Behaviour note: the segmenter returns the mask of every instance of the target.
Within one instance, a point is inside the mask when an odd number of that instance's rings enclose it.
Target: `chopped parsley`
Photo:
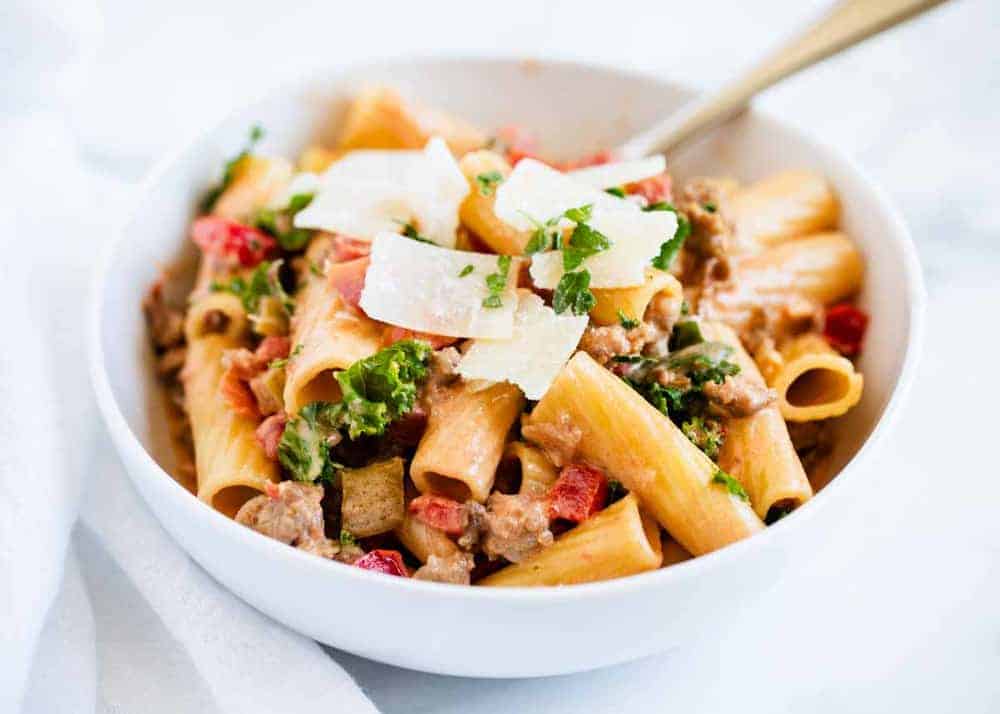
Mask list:
[[[397,220],[396,222],[402,226],[402,234],[403,236],[419,242],[436,245],[433,241],[419,234],[418,229],[411,223]]]
[[[235,179],[239,165],[242,161],[251,155],[256,145],[264,137],[264,129],[256,124],[251,127],[247,142],[239,153],[225,163],[222,177],[219,183],[208,192],[202,203],[201,210],[206,213],[211,211],[220,196],[232,183]]]
[[[560,279],[553,295],[553,309],[559,315],[569,310],[574,315],[585,315],[593,308],[597,300],[589,288],[591,276],[588,270],[580,270],[573,272],[566,272]]]
[[[297,251],[303,249],[309,242],[313,234],[310,230],[293,227],[293,220],[296,214],[308,206],[314,198],[314,194],[310,193],[293,194],[286,207],[279,209],[266,208],[259,210],[254,220],[254,225],[277,239],[282,248],[288,251]]]
[[[287,424],[278,447],[279,460],[295,479],[305,481],[331,478],[339,466],[330,458],[328,438],[335,432],[343,430],[352,441],[365,436],[381,436],[390,423],[412,410],[417,397],[417,383],[427,375],[427,362],[432,350],[426,342],[406,339],[385,348],[373,355],[358,361],[335,375],[343,394],[341,403],[312,402],[301,409],[298,415]]]
[[[478,174],[475,178],[480,194],[485,197],[493,195],[496,186],[503,181],[503,175],[498,171],[495,170]]]
[[[618,187],[611,188],[605,189],[605,192],[611,195],[621,198],[626,198],[626,193],[622,188]]]
[[[568,241],[562,246],[563,264],[564,270],[568,272],[572,271],[579,267],[586,258],[607,250],[611,247],[612,243],[605,235],[595,230],[585,222],[579,222],[575,227]]]
[[[214,292],[229,292],[240,298],[242,304],[247,313],[253,315],[259,311],[262,298],[267,297],[274,297],[279,299],[282,306],[289,315],[294,311],[294,300],[285,290],[279,278],[279,274],[283,261],[263,261],[253,270],[248,278],[237,276],[232,277],[228,282],[222,283],[213,280],[209,288]]]
[[[608,479],[608,490],[607,503],[609,505],[623,498],[626,494],[626,490],[620,481],[613,479]]]
[[[724,433],[717,423],[707,414],[708,403],[702,389],[709,382],[722,383],[729,377],[739,373],[740,367],[727,359],[732,354],[732,348],[722,343],[704,341],[695,321],[682,321],[676,325],[671,336],[670,345],[684,344],[682,348],[674,350],[664,358],[655,358],[636,355],[624,355],[613,358],[616,363],[628,364],[623,379],[659,411],[671,419],[693,443],[714,460],[723,441]],[[664,384],[660,380],[664,369],[674,376]]]
[[[281,368],[285,367],[290,359],[300,354],[304,347],[303,343],[298,343],[290,353],[289,357],[281,358],[277,358],[271,361],[268,365],[269,369]]]
[[[324,274],[322,268],[314,261],[310,260],[308,265],[310,273],[318,277],[323,277]]]
[[[643,210],[650,211],[669,211],[675,213],[677,220],[677,228],[674,236],[662,244],[659,255],[653,259],[652,264],[660,270],[669,270],[672,263],[691,231],[691,225],[686,216],[671,204],[666,202],[656,202]]]
[[[640,324],[639,320],[626,316],[622,309],[620,307],[617,311],[617,317],[621,326],[626,330],[630,330],[638,328]]]
[[[710,213],[714,213],[717,211],[717,207],[715,203],[711,202],[707,202],[703,204],[703,208]]]
[[[746,502],[749,502],[749,496],[739,481],[729,475],[720,469],[717,468],[712,478],[712,483],[719,484],[723,486],[729,494],[737,497]]]
[[[685,299],[681,302],[680,314],[683,316],[688,316],[691,311],[689,302]]]
[[[686,437],[712,460],[716,459],[725,437],[721,426],[716,420],[705,418],[701,416],[693,416],[688,420],[682,423],[681,428]]]
[[[339,536],[339,542],[342,547],[348,547],[357,545],[357,541],[353,534],[349,531],[345,529],[341,529]]]
[[[463,267],[461,271],[458,273],[458,277],[462,278],[470,274],[474,271],[474,267],[472,264],[468,264]]]
[[[502,295],[507,286],[509,271],[511,263],[511,256],[505,255],[498,256],[496,272],[488,274],[485,279],[489,294],[482,300],[482,306],[490,309],[502,307]]]
[[[675,324],[669,342],[670,350],[680,350],[704,342],[698,321],[693,320],[679,321]]]

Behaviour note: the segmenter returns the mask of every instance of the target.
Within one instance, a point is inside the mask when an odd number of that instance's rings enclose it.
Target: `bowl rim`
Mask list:
[[[246,528],[200,501],[157,463],[126,420],[112,391],[102,342],[104,293],[114,260],[126,238],[126,229],[136,215],[129,209],[118,219],[93,273],[88,296],[87,353],[90,378],[105,425],[117,449],[131,457],[124,462],[141,465],[141,469],[124,467],[135,487],[140,479],[150,479],[173,508],[184,510],[223,537],[266,558],[285,558],[316,571],[315,577],[341,579],[344,587],[357,583],[412,594],[489,601],[556,604],[570,599],[613,597],[648,588],[667,587],[674,582],[699,577],[751,552],[792,537],[811,518],[844,496],[862,466],[868,463],[897,419],[911,389],[922,353],[926,291],[915,244],[901,214],[885,193],[850,156],[789,121],[750,106],[747,112],[775,125],[811,148],[817,156],[840,166],[884,212],[891,229],[882,239],[895,241],[901,252],[909,325],[905,355],[887,403],[867,439],[820,494],[776,524],[759,533],[708,554],[656,570],[616,579],[568,586],[492,588],[459,586],[404,578],[394,578],[318,558]],[[501,54],[411,54],[389,55],[354,63],[324,65],[279,81],[221,114],[203,128],[181,139],[156,162],[134,189],[133,202],[148,194],[171,168],[231,117],[276,94],[321,81],[340,82],[362,71],[394,63],[454,65],[524,65],[526,57]],[[686,84],[634,69],[570,59],[530,58],[541,67],[604,72],[626,79],[648,81],[687,93],[694,93]],[[201,563],[199,556],[178,543],[188,556]],[[147,504],[152,515],[157,516],[156,509]]]

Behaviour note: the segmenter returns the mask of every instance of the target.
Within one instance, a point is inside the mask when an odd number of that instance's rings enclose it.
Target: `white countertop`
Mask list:
[[[927,347],[913,398],[873,469],[870,497],[862,501],[814,559],[786,578],[757,607],[742,608],[734,591],[735,624],[721,630],[709,623],[703,641],[693,648],[597,672],[542,680],[494,681],[447,678],[404,671],[332,651],[384,712],[680,711],[831,712],[853,711],[1000,711],[1000,472],[989,456],[1000,392],[993,376],[1000,340],[996,324],[1000,306],[1000,170],[1000,54],[1000,5],[990,0],[963,0],[939,10],[784,84],[758,102],[852,155],[900,206],[920,250],[930,295]],[[137,178],[166,147],[233,103],[304,67],[409,51],[521,54],[577,58],[659,72],[705,88],[727,76],[825,5],[821,2],[606,2],[410,3],[219,2],[208,11],[203,0],[144,3],[108,0],[104,4],[104,45],[97,59],[96,85],[74,114],[90,165],[118,178]],[[81,1],[67,19],[91,27],[92,19]]]

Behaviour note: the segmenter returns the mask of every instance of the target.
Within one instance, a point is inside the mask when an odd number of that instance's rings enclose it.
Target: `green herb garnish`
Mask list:
[[[462,278],[470,274],[474,271],[474,265],[468,264],[458,273],[458,277]]]
[[[280,462],[297,480],[308,481],[331,477],[338,466],[330,459],[328,439],[335,431],[344,431],[350,440],[383,434],[390,423],[412,410],[417,397],[417,383],[427,375],[427,362],[432,350],[426,342],[404,339],[367,358],[358,361],[335,375],[342,392],[342,402],[312,402],[301,409],[298,415],[287,424],[278,448]]]
[[[677,220],[677,228],[673,237],[661,245],[660,254],[653,259],[652,263],[656,268],[668,271],[672,263],[691,231],[691,225],[686,216],[671,204],[666,202],[656,202],[643,210],[650,211],[669,211],[675,213]]]
[[[485,279],[486,285],[489,291],[488,296],[482,300],[482,306],[490,309],[502,307],[502,295],[507,286],[509,271],[511,263],[511,256],[505,255],[498,256],[496,272],[488,274]]]
[[[626,195],[625,191],[619,187],[615,187],[611,188],[605,189],[605,192],[614,196],[625,199]]]
[[[620,324],[624,329],[631,330],[639,327],[640,321],[634,318],[630,318],[624,314],[623,310],[619,308],[617,311],[617,316]]]
[[[494,170],[476,175],[475,179],[478,185],[479,193],[486,198],[492,195],[496,186],[503,181],[503,175],[498,171]]]
[[[424,243],[436,245],[433,241],[419,234],[415,226],[411,223],[398,220],[396,222],[402,226],[402,236]]]
[[[712,483],[719,484],[725,487],[726,491],[731,495],[735,496],[746,502],[749,502],[749,496],[739,481],[717,468],[712,478]]]
[[[574,315],[585,315],[593,308],[597,300],[589,288],[591,277],[589,271],[583,270],[574,272],[566,272],[560,279],[553,295],[553,308],[557,314],[562,314],[568,310]]]
[[[285,311],[290,315],[294,310],[294,300],[285,290],[279,278],[279,272],[283,261],[263,261],[253,270],[248,278],[236,276],[224,283],[212,282],[209,288],[214,292],[222,291],[231,293],[239,297],[244,308],[248,314],[255,314],[259,311],[261,298],[272,296],[280,299]]]
[[[256,124],[251,127],[247,142],[239,153],[225,163],[222,177],[220,183],[210,190],[204,199],[201,206],[202,212],[206,213],[211,211],[221,194],[231,185],[235,178],[238,165],[244,159],[251,155],[256,145],[264,137],[264,129]]]
[[[677,322],[674,326],[669,342],[670,349],[673,351],[680,350],[704,342],[699,323],[694,320],[684,320]]]
[[[308,206],[314,198],[314,194],[310,193],[294,194],[286,206],[280,209],[267,208],[259,210],[254,220],[255,226],[275,237],[283,249],[290,251],[297,251],[303,249],[312,238],[313,232],[306,229],[294,228],[293,221],[296,214]],[[283,225],[292,226],[287,230],[282,230]]]
[[[690,419],[682,423],[681,428],[686,437],[713,461],[718,457],[719,450],[724,440],[724,433],[720,425],[717,421],[699,416],[694,416]]]

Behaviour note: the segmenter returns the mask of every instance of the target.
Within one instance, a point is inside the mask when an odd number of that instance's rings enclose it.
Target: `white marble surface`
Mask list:
[[[588,674],[529,681],[464,680],[407,672],[331,651],[385,712],[638,711],[882,712],[999,711],[1000,698],[1000,475],[988,449],[995,434],[997,315],[1000,308],[1000,216],[994,206],[1000,191],[998,121],[1000,110],[1000,6],[993,0],[960,0],[786,83],[760,99],[760,105],[821,135],[857,159],[902,208],[918,243],[931,297],[927,346],[915,394],[873,473],[870,497],[845,516],[842,527],[801,571],[776,584],[764,603],[748,611],[734,591],[735,623],[707,624],[704,640],[688,650]],[[436,2],[331,3],[179,0],[156,3],[107,0],[94,86],[73,113],[77,133],[91,166],[121,179],[136,179],[165,148],[235,102],[303,67],[408,52],[506,53],[577,58],[665,73],[705,88],[727,76],[825,5],[814,0],[659,2],[512,1],[496,4]]]

